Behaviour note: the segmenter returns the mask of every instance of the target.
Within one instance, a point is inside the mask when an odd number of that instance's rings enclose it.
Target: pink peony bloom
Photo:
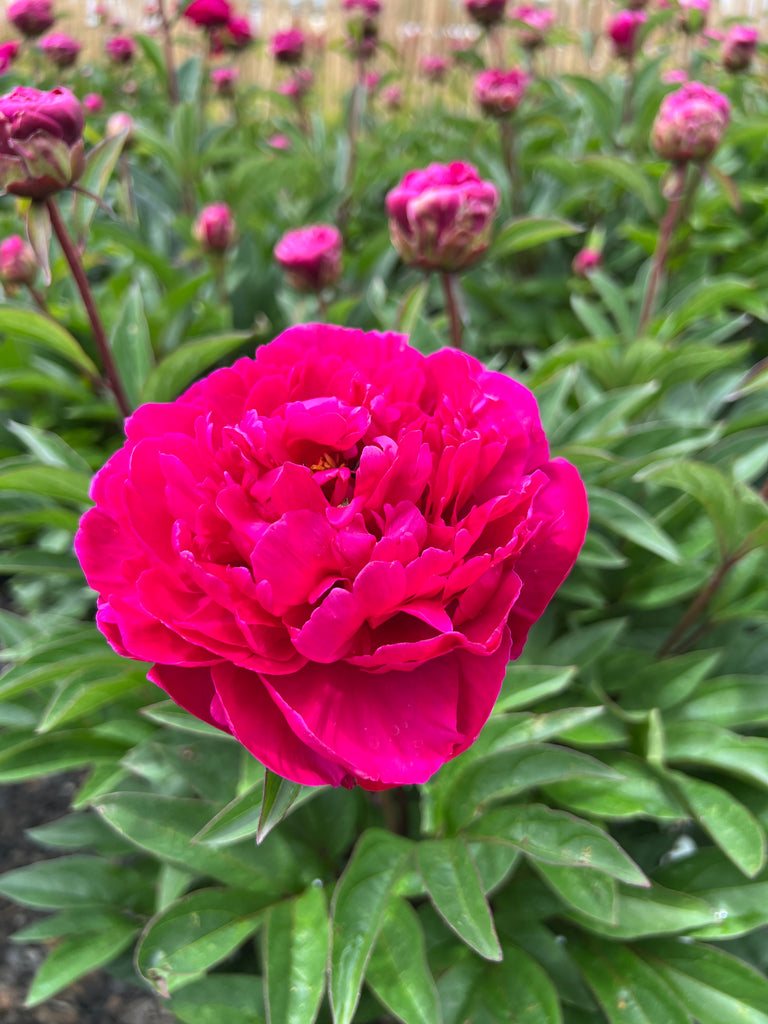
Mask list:
[[[135,41],[129,36],[124,36],[119,35],[110,37],[105,43],[105,51],[110,60],[116,64],[126,64],[131,62],[135,58],[137,49]]]
[[[231,6],[228,0],[193,0],[183,12],[183,16],[197,26],[206,29],[222,27],[227,24],[233,14]]]
[[[287,151],[292,148],[292,144],[290,138],[283,134],[273,134],[267,141],[267,144],[273,149],[279,151]]]
[[[480,179],[475,168],[468,164],[455,162],[448,165],[432,164],[425,169],[410,171],[387,196],[386,203],[392,244],[405,262],[429,270],[458,271],[475,262],[488,246],[494,217],[499,203],[498,189],[491,183]]]
[[[74,545],[88,582],[98,593],[97,624],[121,655],[156,662],[149,677],[191,714],[231,734],[273,772],[302,784],[355,785],[373,790],[426,781],[442,764],[471,746],[493,708],[510,656],[519,657],[528,633],[573,565],[586,531],[587,509],[583,484],[572,464],[550,457],[535,401],[528,389],[455,349],[422,356],[401,336],[312,324],[291,329],[255,354],[208,376],[172,403],[143,405],[126,423],[127,441],[95,477],[91,492],[95,505],[82,519]]]
[[[271,41],[272,56],[280,63],[292,65],[300,63],[303,58],[306,40],[304,33],[297,28],[275,33]]]
[[[11,290],[20,285],[28,285],[32,284],[37,273],[38,263],[34,252],[28,242],[19,235],[13,235],[3,240],[0,244],[0,282]]]
[[[222,253],[232,245],[236,235],[236,226],[229,206],[224,203],[216,203],[205,206],[194,222],[192,233],[195,239],[206,251],[214,253]]]
[[[486,28],[494,26],[500,23],[504,17],[506,4],[506,0],[465,0],[465,8],[468,15],[476,22]]]
[[[366,89],[370,92],[374,92],[378,87],[381,81],[381,73],[374,71],[370,71],[365,74],[363,79]]]
[[[97,114],[102,113],[105,107],[105,103],[104,99],[101,95],[94,93],[88,93],[83,99],[83,106],[86,112],[90,114]]]
[[[527,50],[533,50],[542,46],[546,40],[546,35],[554,23],[556,13],[551,9],[527,5],[523,5],[518,7],[511,12],[511,17],[525,26],[519,32],[520,45]]]
[[[588,247],[585,247],[577,253],[572,262],[572,270],[576,275],[584,278],[588,277],[590,272],[599,268],[602,264],[602,254],[600,250]]]
[[[661,73],[661,82],[665,84],[681,84],[688,81],[688,73],[683,69],[671,69]]]
[[[423,76],[433,83],[440,83],[444,81],[448,73],[450,66],[449,61],[441,56],[433,55],[424,55],[419,62],[419,68]]]
[[[239,50],[244,49],[253,42],[253,32],[249,21],[246,17],[238,16],[233,16],[228,21],[222,30],[222,41],[225,48],[230,49]]]
[[[39,48],[57,69],[64,69],[75,64],[82,46],[78,41],[64,33],[55,32],[42,37],[37,44]]]
[[[27,87],[18,87],[0,99],[0,189],[18,196],[40,199],[67,187],[77,180],[83,170],[83,142],[84,114],[81,104],[73,94],[61,86],[47,92]]]
[[[644,11],[632,10],[622,10],[608,20],[606,30],[612,41],[616,57],[627,59],[634,57],[638,47],[638,35],[642,25],[647,21],[647,16]]]
[[[216,92],[219,96],[232,97],[235,91],[235,86],[239,77],[239,72],[237,67],[231,66],[223,66],[212,69],[210,77]]]
[[[751,64],[756,52],[758,40],[758,31],[754,26],[736,25],[730,28],[723,42],[722,55],[723,66],[729,71],[736,72],[747,70]]]
[[[660,156],[675,163],[706,160],[717,148],[730,119],[730,103],[726,97],[714,89],[698,82],[689,82],[663,99],[652,129],[651,141]]]
[[[15,60],[18,54],[21,45],[19,41],[15,40],[11,40],[4,43],[0,44],[0,74],[4,74]]]
[[[341,275],[342,265],[342,236],[335,226],[320,224],[287,232],[277,243],[274,250],[275,259],[285,272],[289,285],[299,291],[318,292],[336,283]]]
[[[497,69],[490,69],[477,74],[474,83],[474,96],[484,113],[491,117],[502,118],[509,117],[518,107],[530,82],[529,76],[520,69],[501,70]]]
[[[55,19],[51,0],[14,0],[6,7],[6,15],[9,22],[23,35],[29,38],[35,38],[46,32],[54,25]]]

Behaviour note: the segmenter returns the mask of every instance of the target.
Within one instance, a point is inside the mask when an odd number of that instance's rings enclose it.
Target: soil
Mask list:
[[[177,1018],[163,1007],[153,994],[112,977],[106,971],[95,971],[85,976],[50,1000],[34,1008],[24,1008],[23,1004],[31,979],[47,952],[45,945],[14,944],[10,939],[11,934],[44,915],[0,897],[0,1020],[5,1024],[177,1024]],[[33,843],[25,834],[25,829],[46,823],[67,813],[71,798],[77,787],[77,780],[71,776],[55,776],[17,785],[0,787],[0,873],[55,855]]]

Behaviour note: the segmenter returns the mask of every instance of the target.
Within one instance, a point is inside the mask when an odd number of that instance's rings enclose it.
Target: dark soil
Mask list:
[[[104,971],[92,972],[45,1003],[30,1009],[23,1006],[30,981],[46,954],[46,946],[12,943],[10,936],[42,915],[31,909],[14,904],[0,897],[0,1021],[4,1024],[176,1024],[177,1018],[165,1009],[151,993],[117,980]],[[0,873],[57,854],[33,844],[26,836],[24,830],[50,821],[67,813],[77,782],[70,776],[56,776],[0,788]]]

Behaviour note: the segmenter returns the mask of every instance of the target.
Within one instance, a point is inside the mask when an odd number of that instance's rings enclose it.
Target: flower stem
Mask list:
[[[502,147],[502,156],[509,180],[511,193],[511,205],[513,214],[518,215],[522,209],[522,181],[516,152],[514,130],[511,122],[507,119],[501,119],[499,123]]]
[[[684,172],[675,167],[674,174],[679,174],[681,180],[675,184],[674,192],[669,199],[667,208],[660,227],[658,240],[654,254],[652,266],[643,301],[637,333],[642,334],[654,312],[659,285],[664,271],[669,248],[674,230],[677,222],[683,195]]]
[[[164,56],[166,69],[169,99],[172,105],[177,106],[180,100],[177,75],[175,66],[170,25],[165,8],[165,0],[158,0],[158,12],[160,17]]]
[[[453,274],[446,272],[441,275],[450,327],[451,343],[454,348],[462,350],[463,346],[463,326],[458,304],[456,292],[457,283]]]
[[[129,416],[132,411],[109,344],[78,250],[69,234],[56,202],[52,197],[48,197],[45,201],[53,230],[64,254],[84,304],[106,376],[120,410],[124,417]]]
[[[664,657],[674,652],[675,648],[682,642],[693,624],[706,608],[723,582],[726,576],[739,560],[741,554],[736,554],[723,560],[718,566],[706,584],[692,602],[658,652],[658,657]]]

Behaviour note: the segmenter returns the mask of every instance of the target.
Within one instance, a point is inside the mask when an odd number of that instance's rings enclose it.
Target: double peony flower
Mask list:
[[[584,488],[574,467],[561,459],[551,459],[533,396],[523,386],[453,349],[422,356],[401,336],[312,325],[291,329],[250,357],[211,374],[172,403],[142,406],[126,423],[127,441],[96,476],[91,490],[95,506],[83,516],[75,547],[89,583],[99,593],[97,624],[117,652],[155,663],[149,677],[190,713],[232,735],[272,771],[295,782],[381,788],[424,781],[474,741],[493,708],[509,658],[519,656],[528,633],[571,568],[584,538],[587,516]]]

